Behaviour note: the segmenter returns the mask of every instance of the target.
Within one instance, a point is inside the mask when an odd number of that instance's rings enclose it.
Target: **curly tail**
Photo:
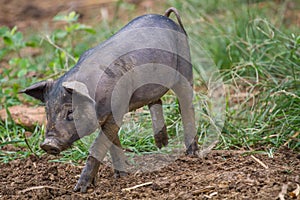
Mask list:
[[[168,8],[165,12],[164,16],[169,17],[172,12],[175,14],[178,22],[183,31],[184,31],[185,35],[187,35],[187,34],[182,23],[179,13],[176,8],[172,7],[171,7],[169,8]]]

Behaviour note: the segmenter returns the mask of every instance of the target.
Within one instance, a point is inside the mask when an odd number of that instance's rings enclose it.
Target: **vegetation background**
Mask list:
[[[57,78],[73,66],[83,52],[105,40],[127,23],[131,19],[143,13],[162,13],[170,6],[176,7],[179,11],[188,34],[197,45],[193,45],[193,65],[197,68],[199,58],[197,52],[205,51],[214,62],[218,69],[226,87],[226,121],[215,149],[245,149],[271,156],[279,147],[285,146],[296,151],[300,151],[300,116],[300,28],[300,2],[296,0],[269,1],[257,0],[200,0],[128,1],[118,0],[103,4],[92,4],[84,9],[93,11],[93,15],[80,14],[72,10],[72,6],[65,7],[61,10],[50,9],[45,13],[35,7],[25,7],[32,12],[38,22],[28,20],[29,24],[17,23],[16,27],[2,19],[0,26],[0,108],[5,110],[9,113],[8,107],[22,104],[28,107],[40,106],[40,102],[24,95],[19,95],[18,91],[38,81],[51,78]],[[44,153],[39,147],[39,143],[43,140],[44,125],[38,124],[33,127],[27,127],[14,121],[9,117],[0,122],[0,161],[5,162],[32,154],[40,155]],[[119,133],[123,147],[135,153],[140,154],[158,151],[153,140],[150,116],[146,107],[137,112],[126,116],[126,122]],[[170,146],[175,145],[182,127],[176,99],[172,93],[168,93],[164,98],[164,110],[169,134],[171,139]],[[195,90],[199,93],[194,100],[202,104],[198,111],[203,115],[198,122],[199,144],[206,136],[206,131],[211,125],[207,112],[209,108],[206,101],[207,95],[205,82],[201,78],[199,71],[195,70]],[[78,163],[85,159],[88,153],[88,145],[93,136],[77,142],[72,148],[64,152],[56,161],[64,161]],[[1,17],[10,16],[4,13]],[[64,6],[69,5],[63,0]]]

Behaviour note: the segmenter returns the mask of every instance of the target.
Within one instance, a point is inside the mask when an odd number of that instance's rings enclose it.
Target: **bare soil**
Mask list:
[[[29,0],[31,1],[23,0],[0,0],[0,26],[6,25],[11,28],[17,26],[19,30],[26,31],[34,30],[43,31],[46,29],[50,29],[60,25],[52,21],[53,17],[60,13],[67,13],[71,11],[75,11],[80,14],[80,21],[91,26],[95,25],[101,22],[101,20],[111,20],[116,18],[128,21],[130,16],[128,10],[122,14],[122,7],[117,10],[116,7],[118,0],[86,0],[82,1],[74,0]],[[138,15],[144,14],[147,12],[152,12],[156,11],[162,14],[166,9],[160,5],[163,5],[164,1],[158,0],[126,0],[123,2],[133,3],[137,9],[135,9],[135,14]]]
[[[48,162],[53,156],[45,155],[39,158],[32,156],[25,160],[16,160],[6,164],[0,164],[1,171],[0,176],[0,198],[3,199],[255,199],[264,200],[277,199],[281,193],[285,199],[300,199],[297,189],[300,187],[300,155],[288,149],[284,148],[276,152],[271,159],[266,155],[256,154],[251,156],[245,152],[239,151],[212,151],[205,158],[201,158],[182,156],[172,163],[157,171],[142,173],[129,174],[128,176],[117,179],[113,177],[113,170],[108,166],[103,164],[100,168],[97,179],[97,186],[89,189],[87,194],[76,193],[72,191],[80,174],[83,166],[76,166],[66,163]],[[127,191],[126,189],[137,185],[140,186]],[[149,185],[142,186],[145,182]]]
[[[30,107],[23,105],[16,105],[18,106],[14,106],[7,108],[9,112],[9,116],[5,108],[1,110],[0,111],[0,120],[4,121],[10,117],[12,118],[14,122],[28,128],[29,128],[33,129],[36,124],[41,125],[46,123],[46,119],[45,108],[43,107]]]
[[[6,164],[0,163],[0,199],[258,199],[262,200],[279,199],[300,199],[300,154],[285,148],[281,148],[271,157],[260,154],[251,155],[242,151],[212,151],[204,158],[188,157],[183,155],[175,161],[157,171],[150,172],[129,174],[128,176],[117,179],[113,178],[113,171],[109,166],[102,164],[99,170],[97,186],[89,189],[87,194],[76,193],[72,191],[84,165],[76,166],[70,163],[48,162],[55,157],[47,155],[40,157],[31,156],[23,160],[18,159]],[[26,30],[38,27],[52,19],[59,12],[66,12],[74,9],[82,15],[80,20],[87,21],[91,25],[106,17],[111,18],[113,15],[115,0],[88,0],[84,1],[58,0],[33,0],[29,1],[19,0],[0,0],[0,25],[12,27],[16,25],[22,30]],[[150,0],[131,0],[137,4],[140,15],[150,9],[162,13],[164,9],[158,9],[160,1]],[[291,12],[292,8],[287,9],[286,18],[289,23],[299,24],[299,13]],[[127,189],[134,186],[138,187],[128,191]]]

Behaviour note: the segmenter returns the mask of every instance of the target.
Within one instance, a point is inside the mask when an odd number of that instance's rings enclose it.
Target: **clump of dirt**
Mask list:
[[[41,125],[46,124],[46,119],[45,108],[43,107],[30,107],[22,105],[16,105],[18,106],[13,106],[8,108],[8,113],[6,109],[4,109],[0,110],[0,120],[4,121],[10,117],[12,118],[14,122],[28,128],[34,128],[37,124]]]
[[[83,166],[76,166],[66,163],[47,162],[52,156],[45,155],[40,158],[32,156],[25,160],[16,160],[6,164],[0,164],[1,171],[0,178],[0,198],[5,199],[123,199],[258,199],[262,200],[277,199],[280,194],[286,199],[299,199],[300,197],[297,191],[297,187],[300,187],[300,160],[297,153],[287,149],[281,149],[270,158],[266,155],[259,154],[251,155],[241,151],[213,151],[204,158],[199,158],[183,156],[166,166],[156,171],[144,173],[139,172],[117,179],[114,178],[112,169],[108,166],[103,164],[100,168],[97,179],[97,186],[89,189],[86,194],[72,192]]]

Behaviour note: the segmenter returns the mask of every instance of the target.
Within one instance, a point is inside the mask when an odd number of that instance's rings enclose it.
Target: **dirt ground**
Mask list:
[[[83,166],[76,166],[69,164],[50,162],[46,161],[53,157],[46,155],[39,158],[32,156],[25,160],[16,160],[6,164],[0,164],[1,171],[0,176],[0,199],[257,199],[261,200],[280,199],[300,199],[299,193],[300,187],[300,156],[293,152],[287,149],[282,149],[277,152],[271,158],[266,155],[250,155],[241,151],[212,151],[204,158],[194,158],[182,156],[175,161],[157,171],[131,174],[127,176],[118,179],[114,178],[112,169],[108,166],[103,164],[100,168],[98,175],[97,186],[88,190],[87,194],[76,193],[72,191],[80,174],[81,170]],[[127,189],[136,185],[138,187],[131,190]]]
[[[0,199],[258,199],[262,200],[277,199],[300,199],[300,154],[285,148],[282,148],[274,154],[273,158],[259,154],[251,155],[241,151],[212,151],[204,158],[194,158],[183,156],[157,171],[141,173],[135,173],[119,179],[114,179],[112,169],[106,165],[101,166],[98,175],[97,186],[91,189],[85,194],[72,192],[83,167],[65,163],[49,162],[54,156],[45,155],[39,158],[32,156],[25,160],[15,160],[7,164],[0,163]],[[29,1],[17,0],[0,0],[0,26],[5,25],[11,27],[17,25],[20,30],[37,27],[52,19],[59,12],[66,12],[74,9],[82,15],[81,20],[85,21],[94,20],[89,25],[99,22],[102,18],[114,16],[113,5],[117,0],[88,0],[84,1],[58,0],[33,0]],[[144,13],[150,9],[162,12],[164,10],[153,7],[158,7],[161,1],[149,0],[144,1],[138,0],[131,0],[137,4],[140,13]],[[138,188],[127,189],[136,185]],[[298,24],[300,18],[296,18]]]
[[[125,24],[130,18],[128,11],[122,13],[122,6],[116,13],[116,5],[119,0],[42,0],[44,1],[36,0],[32,0],[28,1],[24,0],[0,0],[0,26],[7,26],[11,28],[17,26],[19,30],[24,31],[35,31],[33,30],[44,31],[50,28],[50,29],[60,24],[52,22],[53,17],[59,13],[67,13],[71,11],[75,11],[80,14],[80,21],[92,26],[98,24],[102,19],[110,20],[115,17],[124,20]],[[135,4],[136,7],[135,12],[136,16],[150,12],[163,14],[165,10],[164,4],[165,0],[124,0],[124,2]],[[300,19],[299,4],[296,0],[292,0],[287,3],[283,18],[283,21],[286,26],[293,24],[300,27]],[[267,0],[259,2],[261,9],[267,4]],[[281,4],[285,1],[276,0],[277,4]]]
[[[123,13],[124,9],[120,8],[117,13],[116,7],[118,0],[42,0],[44,1],[36,0],[27,1],[25,0],[0,0],[0,26],[7,26],[11,28],[17,26],[20,31],[29,31],[38,30],[39,32],[59,26],[59,24],[52,21],[53,17],[60,13],[68,13],[71,11],[75,11],[80,14],[79,21],[92,26],[101,22],[101,20],[111,20],[115,17],[120,18],[125,21],[129,20],[129,15],[128,10]],[[135,9],[136,16],[137,15],[145,14],[147,12],[157,12],[163,14],[165,8],[161,6],[164,1],[158,0],[125,0],[125,2],[134,4],[137,9]]]

